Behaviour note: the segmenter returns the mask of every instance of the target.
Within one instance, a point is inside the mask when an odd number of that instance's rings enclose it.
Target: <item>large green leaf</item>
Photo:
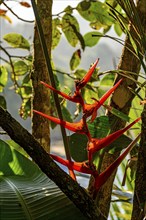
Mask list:
[[[71,154],[71,155],[74,160],[79,162],[84,161],[88,159],[87,156],[87,143],[88,141],[87,136],[75,133],[68,137],[70,150]],[[99,138],[105,137],[108,133],[110,128],[107,116],[103,116],[96,118],[93,123],[88,122],[88,126],[92,137],[97,138],[101,137]]]
[[[0,219],[5,220],[40,220],[49,220],[54,219],[58,220],[77,219],[86,219],[82,214],[66,196],[60,190],[52,181],[48,179],[46,175],[42,173],[38,167],[30,160],[21,154],[2,140],[0,140],[0,173],[1,171],[0,180]]]
[[[75,134],[73,134],[69,136],[68,135],[69,144],[70,152],[72,157],[75,161],[80,162],[84,161],[88,159],[87,156],[87,144],[88,140],[86,136],[81,134],[73,133]]]
[[[4,35],[3,38],[5,41],[13,47],[16,48],[26,49],[28,50],[30,49],[30,45],[27,39],[24,38],[21,34],[15,33],[11,33]]]

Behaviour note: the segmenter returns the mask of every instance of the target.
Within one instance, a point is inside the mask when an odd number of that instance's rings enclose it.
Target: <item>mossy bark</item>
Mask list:
[[[34,70],[32,74],[33,94],[32,108],[40,111],[44,113],[49,114],[50,108],[50,91],[40,84],[40,81],[43,81],[49,83],[49,77],[46,66],[45,60],[40,41],[38,31],[36,26],[35,25],[34,32],[34,63],[33,61]],[[51,51],[52,29],[52,0],[37,0],[37,7],[39,14],[47,46],[49,55],[51,55]],[[47,119],[43,118],[36,114],[34,114],[32,118],[32,133],[34,136],[41,144],[48,153],[50,150],[50,135],[49,122]]]

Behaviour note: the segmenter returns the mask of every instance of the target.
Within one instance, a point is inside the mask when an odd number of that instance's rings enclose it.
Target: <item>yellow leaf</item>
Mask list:
[[[10,23],[12,23],[12,21],[10,17],[4,14],[5,15],[1,14],[0,15],[1,17],[5,19]]]

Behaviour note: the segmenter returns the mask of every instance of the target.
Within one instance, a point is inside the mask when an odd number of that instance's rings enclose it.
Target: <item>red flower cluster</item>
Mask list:
[[[77,122],[71,123],[60,119],[55,117],[49,116],[43,113],[36,110],[32,110],[36,113],[46,118],[51,121],[56,123],[71,131],[86,135],[88,138],[87,150],[88,152],[88,161],[81,162],[77,162],[69,161],[55,155],[49,154],[53,159],[71,169],[84,173],[93,175],[95,179],[95,190],[99,190],[99,189],[106,181],[112,173],[119,165],[126,156],[131,148],[129,147],[125,150],[123,154],[121,154],[117,160],[112,164],[103,172],[99,174],[96,169],[92,162],[92,158],[94,154],[101,149],[103,149],[114,141],[130,128],[137,122],[141,119],[139,118],[131,123],[126,127],[111,134],[106,137],[102,138],[103,139],[92,138],[89,130],[87,124],[87,118],[91,116],[91,122],[93,122],[97,115],[97,111],[104,103],[107,99],[115,90],[119,86],[123,79],[121,79],[108,91],[101,97],[99,101],[95,100],[94,104],[89,104],[85,103],[81,95],[81,89],[87,84],[91,77],[99,60],[98,58],[96,61],[86,74],[81,80],[75,82],[75,91],[73,96],[68,95],[62,92],[57,90],[51,86],[41,81],[42,84],[63,97],[68,100],[73,102],[78,103],[82,106],[83,116],[81,120]]]

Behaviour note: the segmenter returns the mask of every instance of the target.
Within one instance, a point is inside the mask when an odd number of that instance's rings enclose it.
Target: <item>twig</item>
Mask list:
[[[22,18],[21,18],[8,6],[5,2],[4,4],[4,0],[3,2],[4,6],[16,17],[20,20],[25,22],[32,23],[35,21],[33,20],[26,20]]]

